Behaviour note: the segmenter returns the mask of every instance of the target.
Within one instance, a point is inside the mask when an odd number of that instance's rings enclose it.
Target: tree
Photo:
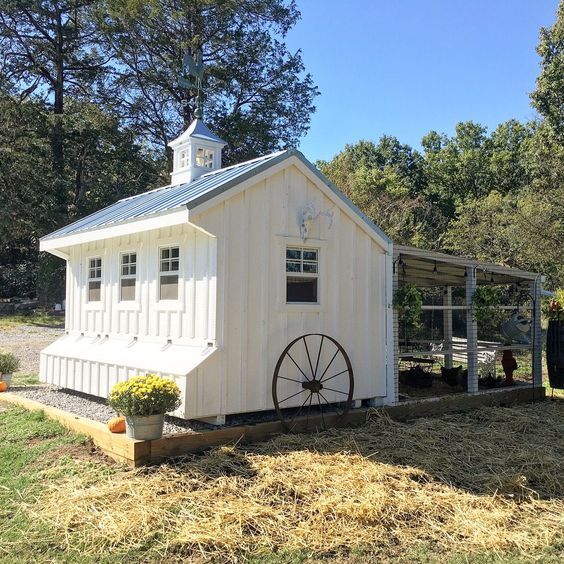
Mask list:
[[[284,42],[284,36],[300,17],[293,0],[159,0],[149,3],[138,0],[108,0],[99,7],[99,20],[104,33],[106,48],[115,58],[114,80],[109,88],[106,100],[138,133],[164,152],[170,139],[178,135],[194,118],[195,94],[178,86],[183,53],[201,48],[206,69],[204,80],[206,123],[229,144],[223,156],[227,164],[293,145],[308,129],[311,114],[314,110],[313,100],[319,94],[309,74],[305,74],[300,52],[290,54]]]
[[[103,68],[104,61],[97,48],[97,32],[89,12],[93,0],[26,0],[22,1],[0,0],[0,83],[6,91],[24,100],[33,94],[42,98],[56,116],[63,115],[65,97],[69,95],[76,97],[85,96],[88,100],[92,95],[92,87]],[[64,166],[63,144],[60,120],[56,117],[52,122],[51,142],[53,167],[59,177]]]
[[[162,168],[152,155],[135,142],[135,136],[131,130],[121,128],[117,119],[104,113],[94,105],[68,99],[66,112],[60,118],[65,157],[62,173],[56,182],[50,165],[51,155],[49,137],[53,116],[41,102],[28,101],[23,104],[9,96],[0,96],[0,185],[0,263],[2,267],[0,277],[0,297],[34,294],[39,260],[37,239],[71,220],[96,210],[121,198],[144,191],[162,181],[157,172]],[[49,289],[60,297],[64,276],[56,259],[43,258],[41,265],[50,272],[56,271],[57,288]],[[45,285],[45,277],[39,272],[39,283]]]
[[[549,126],[553,128],[560,140],[564,140],[564,1],[561,1],[558,7],[556,23],[550,28],[541,28],[540,35],[540,42],[537,48],[537,52],[541,57],[541,72],[536,82],[536,89],[531,96],[533,105],[546,120]]]
[[[337,186],[371,219],[377,224],[397,243],[410,244],[418,246],[436,247],[439,239],[439,235],[446,223],[438,209],[430,204],[419,191],[423,188],[422,166],[421,157],[407,145],[402,145],[393,137],[383,136],[377,144],[367,141],[361,141],[353,145],[349,145],[329,162],[321,161],[315,164]]]
[[[468,201],[459,208],[457,219],[451,222],[444,239],[445,247],[453,252],[474,258],[545,274],[547,278],[547,287],[561,287],[564,283],[564,264],[562,260],[562,248],[564,248],[564,223],[562,219],[561,204],[564,199],[564,189],[561,185],[558,189],[550,191],[527,188],[516,194],[503,195],[495,191],[480,199]]]

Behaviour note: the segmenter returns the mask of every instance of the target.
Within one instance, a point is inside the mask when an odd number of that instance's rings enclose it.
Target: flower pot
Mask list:
[[[2,381],[6,382],[7,386],[10,387],[12,378],[12,374],[0,374],[0,381]]]
[[[164,414],[155,414],[157,415],[145,416],[126,416],[126,433],[127,437],[139,440],[151,440],[158,439],[162,437],[164,422]]]

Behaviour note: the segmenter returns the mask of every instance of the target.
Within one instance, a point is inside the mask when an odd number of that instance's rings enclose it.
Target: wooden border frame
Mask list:
[[[42,411],[48,416],[74,432],[89,436],[95,445],[114,460],[135,467],[160,462],[167,458],[180,456],[201,451],[214,446],[261,441],[285,432],[279,420],[206,431],[179,433],[151,441],[141,441],[128,438],[125,434],[115,434],[110,432],[106,425],[20,396],[14,393],[1,393],[0,402],[6,403],[34,411]],[[477,393],[473,395],[463,394],[450,395],[439,398],[428,398],[380,408],[360,408],[349,412],[345,419],[339,422],[341,426],[358,426],[364,424],[372,414],[382,413],[398,420],[407,420],[419,417],[432,416],[475,409],[484,406],[507,406],[519,403],[545,400],[545,387],[522,386],[508,389],[501,388]],[[296,419],[294,430],[302,433],[308,426],[322,425],[321,415],[309,418],[303,417]],[[325,422],[330,426],[336,424],[337,415],[325,415]]]

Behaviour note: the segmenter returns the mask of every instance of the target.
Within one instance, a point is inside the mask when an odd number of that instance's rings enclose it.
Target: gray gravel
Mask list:
[[[0,351],[13,352],[20,360],[21,365],[18,373],[29,374],[37,373],[39,369],[39,359],[40,351],[64,334],[64,328],[38,325],[21,325],[0,328]]]
[[[116,416],[116,412],[106,404],[106,400],[71,390],[49,386],[37,385],[39,386],[11,387],[10,392],[35,401],[99,422],[105,423],[112,417]],[[168,416],[165,417],[164,434],[171,434],[216,428],[201,422],[180,419]]]
[[[42,385],[11,386],[9,391],[27,398],[93,420],[104,423],[117,414],[106,403],[105,399],[66,389]],[[15,375],[28,374],[35,375],[39,370],[39,357],[40,351],[63,334],[65,330],[61,327],[55,327],[25,324],[0,328],[0,351],[11,351],[21,360],[20,370]],[[216,429],[219,427],[193,420],[187,420],[166,416],[164,434],[171,434],[209,429]],[[277,418],[276,413],[271,411],[229,416],[225,426],[232,426],[259,423]]]

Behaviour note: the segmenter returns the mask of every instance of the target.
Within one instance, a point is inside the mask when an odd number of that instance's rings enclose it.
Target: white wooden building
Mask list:
[[[354,400],[368,399],[375,405],[395,402],[393,353],[392,278],[393,250],[391,240],[332,185],[300,152],[290,149],[227,168],[220,168],[223,143],[198,119],[171,145],[175,154],[171,185],[120,201],[41,239],[40,248],[67,260],[66,334],[41,352],[40,380],[105,398],[116,382],[140,373],[153,372],[176,379],[184,397],[176,416],[221,421],[226,415],[272,409],[272,374],[280,354],[293,339],[307,333],[324,333],[339,341],[351,359],[354,375]],[[284,407],[300,406],[301,398],[289,399]]]

